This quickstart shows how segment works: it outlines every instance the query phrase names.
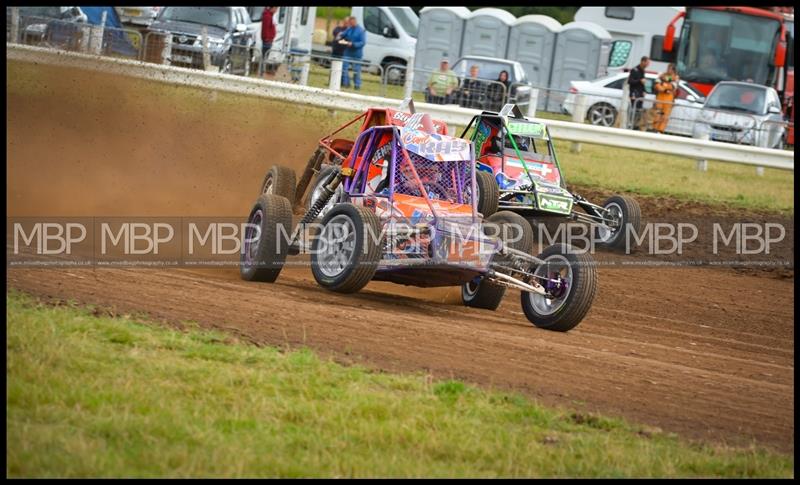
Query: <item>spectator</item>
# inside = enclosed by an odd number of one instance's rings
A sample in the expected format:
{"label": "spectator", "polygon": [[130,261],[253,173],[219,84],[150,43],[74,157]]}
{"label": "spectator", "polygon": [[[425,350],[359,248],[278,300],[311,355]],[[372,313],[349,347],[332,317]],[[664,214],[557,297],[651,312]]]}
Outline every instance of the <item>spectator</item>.
{"label": "spectator", "polygon": [[[274,19],[274,15],[278,7],[265,7],[262,16],[261,36],[262,42],[262,62],[266,62],[266,57],[272,46],[276,33],[276,29]],[[274,74],[275,67],[266,63],[264,71],[265,76]]]}
{"label": "spectator", "polygon": [[644,56],[636,67],[631,70],[627,81],[629,85],[629,93],[630,101],[633,112],[632,126],[636,129],[642,129],[641,123],[642,115],[642,107],[645,91],[645,70],[650,62],[648,57]]}
{"label": "spectator", "polygon": [[498,112],[501,110],[510,88],[509,74],[507,70],[502,70],[499,74],[497,79],[494,83],[490,84],[487,90],[487,96],[490,102],[492,110]]}
{"label": "spectator", "polygon": [[345,49],[343,53],[344,59],[342,77],[342,86],[349,89],[350,83],[349,71],[351,64],[354,72],[353,81],[355,90],[360,90],[361,86],[361,60],[363,57],[363,48],[365,44],[365,32],[363,28],[357,24],[357,20],[354,16],[348,17],[348,27],[341,35],[339,42]]}
{"label": "spectator", "polygon": [[674,64],[670,63],[665,73],[660,74],[655,86],[656,96],[654,130],[660,133],[664,133],[666,127],[673,107],[679,78],[675,70]]}
{"label": "spectator", "polygon": [[343,33],[347,30],[346,20],[340,20],[337,25],[332,31],[333,39],[331,44],[332,52],[332,57],[339,59],[343,57],[344,50],[344,46],[338,42],[342,39]]}
{"label": "spectator", "polygon": [[460,92],[460,106],[469,108],[482,109],[484,108],[486,93],[486,84],[477,77],[479,72],[479,65],[472,65],[470,69],[470,77],[466,79]]}
{"label": "spectator", "polygon": [[445,53],[440,63],[440,67],[439,71],[433,73],[430,77],[426,91],[426,102],[438,104],[451,104],[454,90],[459,87],[459,81],[457,75],[449,67],[449,61]]}

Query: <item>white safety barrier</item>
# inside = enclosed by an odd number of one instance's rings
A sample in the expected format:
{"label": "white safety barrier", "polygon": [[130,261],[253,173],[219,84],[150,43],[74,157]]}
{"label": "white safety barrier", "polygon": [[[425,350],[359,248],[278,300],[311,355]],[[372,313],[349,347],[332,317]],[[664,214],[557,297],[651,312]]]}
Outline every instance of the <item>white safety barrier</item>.
{"label": "white safety barrier", "polygon": [[[272,99],[334,110],[360,112],[369,107],[398,105],[399,100],[329,90],[266,80],[107,57],[7,43],[7,60],[21,61],[79,68],[145,79],[172,84],[196,87]],[[692,159],[703,159],[790,170],[794,169],[794,151],[760,148],[667,135],[603,127],[579,123],[542,119],[549,127],[552,136],[557,139],[683,156]],[[463,108],[457,106],[422,103],[415,103],[418,110],[450,124],[465,126],[479,110]]]}

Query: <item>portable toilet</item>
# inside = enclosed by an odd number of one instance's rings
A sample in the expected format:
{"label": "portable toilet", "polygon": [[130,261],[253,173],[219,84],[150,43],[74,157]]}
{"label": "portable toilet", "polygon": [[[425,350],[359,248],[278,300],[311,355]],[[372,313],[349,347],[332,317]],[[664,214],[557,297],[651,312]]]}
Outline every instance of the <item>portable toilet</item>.
{"label": "portable toilet", "polygon": [[592,23],[584,22],[572,22],[563,26],[556,36],[556,43],[549,85],[549,89],[557,91],[551,92],[545,110],[552,112],[559,112],[561,103],[570,87],[570,81],[591,81],[606,74],[608,60],[613,37],[604,28]]}
{"label": "portable toilet", "polygon": [[446,55],[450,60],[451,64],[457,60],[461,53],[460,51],[465,21],[471,12],[465,7],[425,7],[420,11],[417,41],[415,52],[414,69],[421,70],[414,73],[413,91],[423,91],[431,75],[430,71],[438,70],[442,57]]}
{"label": "portable toilet", "polygon": [[[518,18],[511,27],[506,58],[518,61],[524,69],[530,83],[536,87],[547,88],[550,78],[557,33],[561,30],[561,24],[551,17],[542,15],[528,15]],[[547,97],[543,90],[538,99],[537,109],[544,110]]]}
{"label": "portable toilet", "polygon": [[471,13],[466,20],[460,56],[473,55],[497,58],[505,58],[511,26],[517,19],[507,11],[494,8],[481,8]]}

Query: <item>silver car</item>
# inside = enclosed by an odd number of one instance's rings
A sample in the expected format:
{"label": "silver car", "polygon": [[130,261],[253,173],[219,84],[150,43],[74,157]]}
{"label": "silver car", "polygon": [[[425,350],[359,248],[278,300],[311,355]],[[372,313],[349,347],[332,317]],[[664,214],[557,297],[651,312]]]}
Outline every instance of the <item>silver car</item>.
{"label": "silver car", "polygon": [[[484,81],[492,81],[486,85],[495,88],[505,95],[502,99],[493,102],[488,102],[480,108],[498,111],[505,103],[513,103],[525,110],[530,102],[531,88],[523,67],[519,62],[513,60],[472,55],[467,55],[459,58],[453,65],[452,70],[461,78],[466,80],[469,76],[471,66],[477,65],[479,69],[478,79]],[[508,73],[509,91],[505,92],[504,88],[496,81],[503,70]]]}
{"label": "silver car", "polygon": [[786,123],[782,116],[780,99],[775,88],[751,83],[723,81],[717,84],[709,95],[695,125],[693,136],[697,138],[707,138],[712,140],[779,149],[783,148],[786,136]]}

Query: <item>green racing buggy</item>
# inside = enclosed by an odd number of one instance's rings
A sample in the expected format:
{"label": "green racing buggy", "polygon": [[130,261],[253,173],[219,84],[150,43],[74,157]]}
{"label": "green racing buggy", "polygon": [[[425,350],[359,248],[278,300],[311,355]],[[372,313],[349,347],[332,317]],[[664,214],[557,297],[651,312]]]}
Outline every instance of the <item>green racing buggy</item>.
{"label": "green racing buggy", "polygon": [[593,204],[583,197],[568,190],[564,179],[547,125],[541,122],[526,119],[516,105],[508,104],[498,113],[485,111],[473,117],[460,137],[473,142],[475,146],[477,171],[476,176],[478,203],[478,211],[487,217],[499,210],[509,210],[517,213],[528,219],[548,219],[555,217],[590,224],[594,229],[593,237],[598,246],[616,250],[624,248],[626,244],[626,230],[639,234],[641,223],[641,213],[638,203],[631,197],[619,195],[612,196],[601,205]]}

